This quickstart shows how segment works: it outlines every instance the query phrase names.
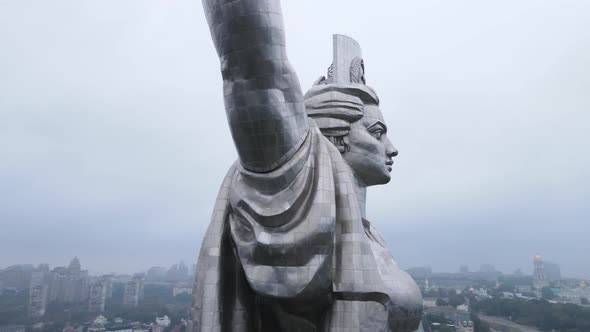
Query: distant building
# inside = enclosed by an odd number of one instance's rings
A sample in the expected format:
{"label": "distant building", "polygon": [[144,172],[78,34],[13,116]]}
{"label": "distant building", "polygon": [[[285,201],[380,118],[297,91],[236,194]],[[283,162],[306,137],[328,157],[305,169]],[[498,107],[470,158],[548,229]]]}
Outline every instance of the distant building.
{"label": "distant building", "polygon": [[89,302],[89,312],[99,313],[104,312],[109,290],[110,288],[112,292],[110,276],[103,276],[92,284],[90,287]]}
{"label": "distant building", "polygon": [[30,286],[29,291],[29,300],[28,311],[29,317],[34,318],[42,318],[45,314],[47,302],[48,288],[45,277],[46,273],[42,271],[36,271],[32,273]]}
{"label": "distant building", "polygon": [[125,284],[124,293],[124,299],[123,304],[127,307],[137,307],[143,298],[143,290],[144,284],[142,275],[135,275],[132,279]]}
{"label": "distant building", "polygon": [[482,266],[481,264],[479,271],[475,272],[470,272],[468,276],[472,279],[481,280],[491,281],[489,282],[497,281],[500,276],[502,276],[501,272],[496,270],[494,266],[490,264],[483,264]]}
{"label": "distant building", "polygon": [[152,327],[152,332],[162,332],[169,326],[171,322],[167,315],[162,317],[157,317],[155,321],[156,321],[156,324],[153,324]]}
{"label": "distant building", "polygon": [[469,273],[469,267],[466,265],[464,265],[460,267],[460,273]]}
{"label": "distant building", "polygon": [[92,325],[88,327],[87,332],[106,332],[106,328],[104,326],[100,325],[92,324]]}
{"label": "distant building", "polygon": [[482,264],[479,271],[485,273],[489,273],[494,272],[496,271],[494,266],[490,264]]}
{"label": "distant building", "polygon": [[104,312],[107,297],[106,286],[99,282],[90,286],[90,294],[88,297],[88,312]]}
{"label": "distant building", "polygon": [[106,297],[107,299],[111,299],[113,296],[113,284],[112,275],[104,276],[106,279],[107,277],[106,288]]}
{"label": "distant building", "polygon": [[529,293],[533,291],[532,286],[528,285],[516,285],[515,288],[516,292],[521,293]]}
{"label": "distant building", "polygon": [[26,330],[26,326],[22,325],[2,325],[4,326],[0,326],[0,332],[25,332]]}
{"label": "distant building", "polygon": [[50,269],[49,266],[50,265],[46,263],[43,263],[39,264],[36,270],[37,271],[45,273],[49,273]]}
{"label": "distant building", "polygon": [[192,288],[188,285],[177,285],[173,287],[173,296],[176,297],[177,295],[185,293],[186,294],[191,295],[192,293]]}
{"label": "distant building", "polygon": [[516,297],[514,293],[512,292],[501,292],[501,298],[508,299],[514,299]]}
{"label": "distant building", "polygon": [[82,332],[84,331],[84,327],[82,326],[78,327],[67,327],[62,330],[62,332]]}
{"label": "distant building", "polygon": [[544,261],[544,270],[546,278],[551,282],[559,282],[561,279],[561,274],[559,265],[555,263],[547,261]]}
{"label": "distant building", "polygon": [[157,317],[156,319],[156,323],[164,327],[168,327],[169,326],[171,322],[168,316],[166,315],[162,317]]}
{"label": "distant building", "polygon": [[108,323],[108,322],[107,318],[102,315],[99,315],[94,319],[93,324],[95,324],[104,325]]}
{"label": "distant building", "polygon": [[189,270],[185,263],[182,260],[179,265],[179,276],[184,278],[188,277],[189,273]]}
{"label": "distant building", "polygon": [[581,300],[584,298],[590,300],[590,288],[574,288],[562,287],[558,295],[560,298],[569,302],[577,304],[581,304]]}
{"label": "distant building", "polygon": [[160,282],[165,280],[167,275],[167,271],[165,268],[161,267],[152,267],[147,271],[146,280],[146,281],[153,282]]}
{"label": "distant building", "polygon": [[72,303],[84,303],[88,300],[89,288],[89,280],[88,271],[84,270],[81,270],[81,265],[79,260],[76,256],[70,263],[68,267],[56,267],[50,272],[48,277],[49,291],[49,302]]}
{"label": "distant building", "polygon": [[122,325],[118,325],[110,326],[105,329],[105,332],[129,332],[142,331],[144,330],[139,330],[135,324],[126,324]]}
{"label": "distant building", "polygon": [[537,289],[541,289],[549,286],[549,281],[546,277],[545,273],[543,260],[541,256],[540,255],[536,255],[533,260],[534,264],[533,282],[533,286]]}
{"label": "distant building", "polygon": [[176,282],[185,281],[189,280],[189,272],[188,268],[182,260],[179,264],[174,264],[168,271],[166,275],[166,280],[172,282]]}
{"label": "distant building", "polygon": [[477,297],[482,298],[491,298],[492,296],[488,293],[487,289],[483,288],[478,288],[476,289],[472,289],[469,291]]}
{"label": "distant building", "polygon": [[31,265],[14,265],[4,269],[0,271],[0,280],[2,280],[4,288],[13,288],[19,291],[29,288],[34,267]]}
{"label": "distant building", "polygon": [[406,271],[412,278],[417,279],[424,279],[429,278],[432,274],[432,268],[430,267],[415,267],[411,268],[406,270]]}
{"label": "distant building", "polygon": [[74,257],[71,261],[68,267],[68,271],[72,274],[80,274],[81,270],[81,264],[78,258],[76,257]]}
{"label": "distant building", "polygon": [[100,315],[99,316],[95,318],[95,319],[87,329],[86,331],[89,332],[105,332],[106,330],[105,325],[108,321],[104,316]]}

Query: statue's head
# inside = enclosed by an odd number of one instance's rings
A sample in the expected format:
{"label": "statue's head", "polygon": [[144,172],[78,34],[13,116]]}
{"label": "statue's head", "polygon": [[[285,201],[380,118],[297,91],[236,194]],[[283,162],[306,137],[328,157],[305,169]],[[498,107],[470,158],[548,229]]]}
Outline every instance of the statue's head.
{"label": "statue's head", "polygon": [[334,63],[330,67],[327,78],[323,77],[318,80],[305,96],[305,102],[308,115],[313,118],[324,136],[328,138],[340,151],[344,159],[363,183],[367,186],[389,183],[393,162],[392,158],[398,153],[387,136],[387,128],[381,111],[379,107],[379,100],[375,91],[366,85],[364,73],[364,64],[360,54],[360,48],[354,40],[346,36],[334,35]]}

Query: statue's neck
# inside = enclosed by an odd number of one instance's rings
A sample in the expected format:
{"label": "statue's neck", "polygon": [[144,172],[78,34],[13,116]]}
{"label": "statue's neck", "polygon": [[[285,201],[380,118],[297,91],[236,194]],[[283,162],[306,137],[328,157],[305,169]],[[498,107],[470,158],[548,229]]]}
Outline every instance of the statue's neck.
{"label": "statue's neck", "polygon": [[367,187],[363,182],[358,176],[354,175],[354,179],[355,181],[354,186],[362,218],[366,218],[366,191]]}

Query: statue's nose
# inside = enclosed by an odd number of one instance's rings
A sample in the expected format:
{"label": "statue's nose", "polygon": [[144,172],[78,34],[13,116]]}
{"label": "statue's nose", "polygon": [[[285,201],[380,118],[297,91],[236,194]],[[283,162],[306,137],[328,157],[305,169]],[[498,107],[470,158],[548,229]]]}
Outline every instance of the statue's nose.
{"label": "statue's nose", "polygon": [[391,158],[392,157],[394,157],[398,155],[398,151],[393,145],[389,139],[388,137],[386,140],[386,155]]}
{"label": "statue's nose", "polygon": [[388,151],[387,154],[389,157],[394,157],[398,155],[398,151],[395,147],[394,148],[392,144],[391,146],[391,150]]}

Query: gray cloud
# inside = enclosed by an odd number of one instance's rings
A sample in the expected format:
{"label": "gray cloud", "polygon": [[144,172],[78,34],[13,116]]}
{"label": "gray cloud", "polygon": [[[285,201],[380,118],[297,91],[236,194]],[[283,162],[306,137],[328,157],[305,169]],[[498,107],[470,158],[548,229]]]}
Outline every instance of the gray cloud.
{"label": "gray cloud", "polygon": [[[590,251],[589,230],[590,158],[587,152],[590,124],[590,3],[579,1],[497,1],[486,3],[467,1],[313,1],[283,1],[290,58],[305,89],[326,70],[331,60],[331,33],[347,33],[362,42],[369,84],[378,90],[394,143],[400,151],[390,185],[369,190],[368,216],[385,235],[402,266],[429,264],[438,270],[455,270],[461,264],[491,263],[507,271],[520,267],[530,270],[532,256],[537,252],[561,264],[566,275],[589,276],[590,267],[580,263],[582,253]],[[26,1],[0,2],[0,224],[0,266],[21,262],[63,264],[76,254],[87,267],[99,271],[132,271],[195,258],[221,179],[236,156],[223,111],[219,68],[199,1],[69,1],[33,4]]]}

